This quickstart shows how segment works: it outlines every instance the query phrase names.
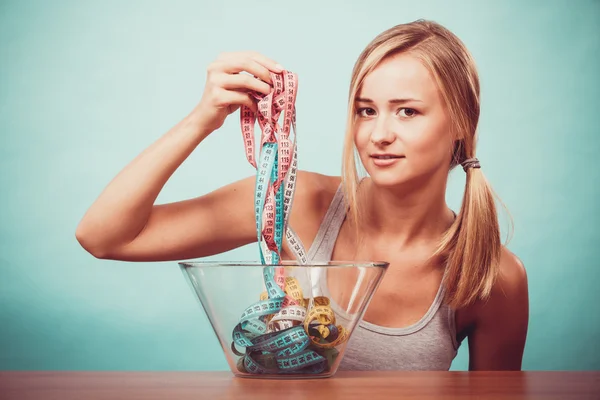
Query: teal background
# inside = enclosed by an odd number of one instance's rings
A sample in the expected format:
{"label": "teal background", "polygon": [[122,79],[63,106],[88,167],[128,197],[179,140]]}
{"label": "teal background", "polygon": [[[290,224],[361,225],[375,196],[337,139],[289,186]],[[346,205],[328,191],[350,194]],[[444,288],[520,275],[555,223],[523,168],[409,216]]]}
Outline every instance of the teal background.
{"label": "teal background", "polygon": [[[222,51],[257,50],[299,74],[298,116],[300,169],[339,175],[350,71],[361,50],[376,34],[396,24],[424,17],[442,23],[462,38],[476,58],[482,82],[482,110],[478,154],[486,174],[515,219],[515,233],[508,247],[522,259],[528,271],[530,295],[530,327],[522,368],[530,370],[583,370],[600,368],[600,343],[598,219],[600,187],[598,109],[600,102],[600,1],[425,1],[230,1],[226,2],[190,1],[0,1],[0,170],[0,370],[227,370],[227,365],[212,329],[175,263],[129,263],[95,259],[81,248],[73,235],[80,218],[106,185],[129,161],[183,118],[201,98],[207,65]],[[168,202],[197,196],[254,173],[244,156],[237,113],[189,157],[168,182],[157,201]],[[458,209],[465,178],[460,169],[451,174],[448,203]],[[255,260],[256,247],[248,246],[210,258],[216,260]],[[465,341],[451,369],[468,369],[468,350]]]}

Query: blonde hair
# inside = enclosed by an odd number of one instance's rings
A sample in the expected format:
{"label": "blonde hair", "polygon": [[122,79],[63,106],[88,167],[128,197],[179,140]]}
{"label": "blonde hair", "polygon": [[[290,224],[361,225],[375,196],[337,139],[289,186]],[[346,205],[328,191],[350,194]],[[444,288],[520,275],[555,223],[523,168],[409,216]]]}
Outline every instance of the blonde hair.
{"label": "blonde hair", "polygon": [[[396,54],[409,52],[420,60],[434,77],[452,123],[450,140],[454,141],[450,171],[467,158],[475,157],[476,143],[476,131],[480,112],[479,81],[474,60],[460,39],[447,29],[435,22],[424,20],[418,20],[410,23],[397,25],[379,34],[361,53],[354,67],[349,91],[348,116],[343,156],[342,175],[343,190],[349,211],[349,222],[354,226],[356,238],[360,237],[358,230],[364,216],[360,206],[361,201],[358,191],[360,179],[357,169],[357,155],[354,141],[355,99],[366,76],[386,58]],[[453,308],[465,307],[478,299],[487,299],[498,274],[501,249],[500,232],[494,199],[495,194],[480,169],[470,168],[466,172],[466,184],[461,208],[453,224],[443,235],[432,258],[441,256],[446,264],[444,279],[446,290],[446,302]]]}

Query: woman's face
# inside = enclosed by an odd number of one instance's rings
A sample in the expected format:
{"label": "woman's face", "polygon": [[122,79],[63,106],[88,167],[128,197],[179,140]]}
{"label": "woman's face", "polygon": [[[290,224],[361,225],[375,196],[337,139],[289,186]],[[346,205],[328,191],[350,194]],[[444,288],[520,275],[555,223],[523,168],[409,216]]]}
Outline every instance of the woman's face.
{"label": "woman's face", "polygon": [[362,162],[366,170],[377,185],[390,186],[424,180],[435,174],[440,175],[444,170],[447,177],[451,158],[452,140],[450,132],[450,120],[445,109],[441,95],[433,78],[424,65],[415,57],[405,52],[383,60],[366,78],[355,99],[357,113],[355,120],[354,140]]}

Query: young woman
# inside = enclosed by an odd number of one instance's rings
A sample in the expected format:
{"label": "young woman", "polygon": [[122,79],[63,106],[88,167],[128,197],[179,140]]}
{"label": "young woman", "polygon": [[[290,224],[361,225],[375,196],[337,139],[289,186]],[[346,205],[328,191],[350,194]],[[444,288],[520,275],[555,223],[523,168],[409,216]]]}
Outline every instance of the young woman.
{"label": "young woman", "polygon": [[[316,260],[385,260],[391,264],[363,319],[353,335],[340,369],[448,369],[462,340],[468,336],[470,370],[520,370],[528,326],[528,287],[525,269],[517,257],[502,245],[492,192],[475,157],[477,124],[480,112],[478,75],[470,53],[456,36],[435,22],[421,20],[393,27],[377,36],[361,54],[354,68],[350,87],[348,124],[345,138],[342,176],[329,176],[300,170],[290,222],[302,242],[309,245],[309,258]],[[130,261],[184,260],[214,255],[256,241],[253,202],[255,176],[232,183],[197,198],[157,206],[154,201],[171,175],[207,136],[222,126],[225,118],[244,104],[256,111],[256,104],[249,91],[267,94],[272,90],[270,72],[281,73],[283,68],[260,53],[225,53],[209,66],[204,94],[200,102],[185,118],[133,160],[104,190],[77,227],[76,238],[96,258]],[[444,202],[449,171],[460,164],[467,175],[462,207],[456,215]],[[356,168],[356,154],[369,176],[361,179]],[[283,259],[294,259],[291,252],[284,243]],[[348,210],[334,212],[343,200]]]}

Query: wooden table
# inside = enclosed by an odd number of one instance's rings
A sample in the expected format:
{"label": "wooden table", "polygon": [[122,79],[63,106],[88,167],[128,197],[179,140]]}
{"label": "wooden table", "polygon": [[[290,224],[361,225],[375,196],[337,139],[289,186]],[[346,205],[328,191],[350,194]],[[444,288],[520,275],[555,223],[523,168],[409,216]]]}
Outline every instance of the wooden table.
{"label": "wooden table", "polygon": [[340,371],[333,378],[304,380],[273,380],[237,378],[228,372],[80,372],[45,371],[34,372],[0,371],[0,399],[88,400],[99,399],[257,399],[264,400],[305,399],[309,400],[358,399],[372,400],[385,398],[392,399],[551,399],[569,400],[582,399],[600,399],[600,372],[419,372],[415,371],[371,372],[358,372]]}

